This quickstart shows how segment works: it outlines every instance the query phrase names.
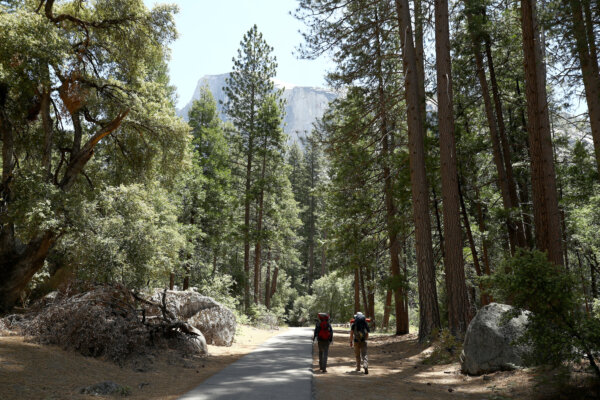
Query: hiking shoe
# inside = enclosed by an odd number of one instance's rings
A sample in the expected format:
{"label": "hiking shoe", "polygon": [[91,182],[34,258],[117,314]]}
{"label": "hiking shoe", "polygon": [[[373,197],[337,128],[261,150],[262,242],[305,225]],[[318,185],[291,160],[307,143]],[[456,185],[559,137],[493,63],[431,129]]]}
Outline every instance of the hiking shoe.
{"label": "hiking shoe", "polygon": [[358,367],[354,370],[358,372],[362,369],[359,367]]}
{"label": "hiking shoe", "polygon": [[323,373],[327,373],[327,370],[325,369],[322,370]]}
{"label": "hiking shoe", "polygon": [[368,374],[368,369],[366,366],[364,370],[365,375]]}

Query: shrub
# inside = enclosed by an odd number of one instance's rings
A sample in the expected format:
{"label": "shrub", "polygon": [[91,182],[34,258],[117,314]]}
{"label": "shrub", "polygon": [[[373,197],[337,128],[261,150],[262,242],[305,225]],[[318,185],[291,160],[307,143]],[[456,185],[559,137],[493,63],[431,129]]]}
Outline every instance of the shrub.
{"label": "shrub", "polygon": [[292,309],[288,312],[288,320],[291,325],[311,325],[315,320],[318,312],[325,312],[330,314],[332,322],[344,322],[349,321],[353,314],[353,293],[352,278],[343,276],[335,272],[317,279],[313,284],[313,294],[299,297],[294,301]]}
{"label": "shrub", "polygon": [[486,284],[492,286],[495,297],[515,306],[515,312],[519,313],[524,309],[532,312],[526,331],[520,342],[530,346],[532,350],[526,357],[526,361],[538,364],[560,365],[563,361],[573,361],[585,357],[600,378],[600,371],[596,362],[600,345],[600,319],[581,308],[582,301],[581,294],[577,290],[576,278],[562,266],[558,266],[548,261],[545,253],[535,250],[529,251],[521,249],[508,261],[503,269],[492,276]]}
{"label": "shrub", "polygon": [[424,364],[434,365],[449,364],[458,361],[463,346],[462,342],[455,337],[447,328],[440,331],[435,330],[432,334],[433,340],[433,351],[425,361],[424,359]]}
{"label": "shrub", "polygon": [[249,309],[248,314],[251,319],[253,325],[260,328],[277,329],[282,322],[283,318],[283,314],[276,313],[276,310],[271,310],[267,309],[265,305],[260,304],[256,305],[252,305]]}

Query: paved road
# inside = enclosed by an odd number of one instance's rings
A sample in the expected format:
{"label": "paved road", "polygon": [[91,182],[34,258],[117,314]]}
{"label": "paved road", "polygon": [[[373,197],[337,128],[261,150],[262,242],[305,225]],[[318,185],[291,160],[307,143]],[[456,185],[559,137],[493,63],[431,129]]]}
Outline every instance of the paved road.
{"label": "paved road", "polygon": [[312,393],[312,328],[291,328],[282,333],[269,339],[252,352],[233,363],[208,379],[184,396],[179,400],[220,400],[233,399],[256,400],[282,399],[289,400],[310,400]]}

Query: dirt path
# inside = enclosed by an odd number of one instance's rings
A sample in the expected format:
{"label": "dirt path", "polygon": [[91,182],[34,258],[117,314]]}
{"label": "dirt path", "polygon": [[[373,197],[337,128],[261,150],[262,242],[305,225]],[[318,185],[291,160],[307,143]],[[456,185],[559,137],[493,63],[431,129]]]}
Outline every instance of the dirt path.
{"label": "dirt path", "polygon": [[0,399],[7,400],[99,399],[112,397],[91,396],[79,394],[79,388],[109,380],[129,388],[131,394],[125,398],[134,400],[151,399],[175,399],[187,392],[209,377],[253,350],[264,341],[281,332],[275,331],[261,330],[245,326],[240,326],[232,347],[209,346],[209,356],[183,359],[172,354],[164,354],[158,357],[144,358],[133,364],[121,368],[113,363],[83,356],[72,352],[65,351],[55,346],[45,346],[26,342],[22,336],[0,337]]}
{"label": "dirt path", "polygon": [[355,363],[353,351],[349,344],[349,335],[347,330],[336,330],[334,336],[335,341],[330,348],[327,373],[320,373],[318,365],[318,351],[315,344],[313,355],[313,370],[315,378],[317,400],[337,400],[346,398],[375,399],[429,400],[464,399],[531,399],[532,376],[521,371],[501,372],[481,377],[471,377],[460,374],[459,363],[444,365],[424,365],[423,361],[432,349],[425,349],[417,343],[416,335],[408,335],[403,337],[372,335],[368,343],[369,375],[354,371]]}

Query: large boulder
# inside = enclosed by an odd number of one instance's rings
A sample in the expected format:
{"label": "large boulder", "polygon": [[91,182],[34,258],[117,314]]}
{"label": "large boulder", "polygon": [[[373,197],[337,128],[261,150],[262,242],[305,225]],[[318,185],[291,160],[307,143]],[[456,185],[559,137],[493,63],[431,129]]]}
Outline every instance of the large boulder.
{"label": "large boulder", "polygon": [[472,375],[479,375],[500,370],[509,370],[524,366],[522,358],[527,348],[513,344],[515,340],[522,336],[528,322],[528,312],[523,313],[518,317],[507,320],[503,315],[514,308],[509,305],[492,303],[481,308],[471,322],[467,330],[464,342],[463,351],[461,355],[461,366],[463,372]]}
{"label": "large boulder", "polygon": [[[207,343],[220,346],[230,346],[232,345],[236,329],[236,321],[233,312],[228,308],[219,303],[210,297],[202,295],[193,291],[166,291],[165,301],[168,310],[172,312],[178,317],[201,331]],[[152,300],[161,304],[163,291],[158,291],[153,295]]]}
{"label": "large boulder", "polygon": [[160,316],[160,310],[154,311],[144,303],[144,322],[139,309],[141,305],[136,301],[127,288],[119,286],[100,286],[69,297],[60,297],[49,302],[38,310],[21,316],[7,316],[11,328],[18,328],[25,334],[35,337],[41,343],[54,344],[77,351],[84,355],[96,357],[103,356],[119,363],[142,354],[150,353],[159,348],[181,349],[184,354],[207,354],[207,349],[201,332],[183,324],[172,326],[177,321],[164,321]]}

